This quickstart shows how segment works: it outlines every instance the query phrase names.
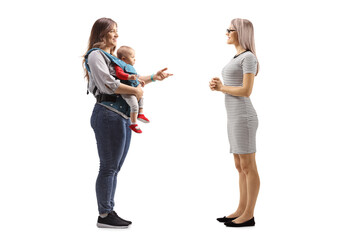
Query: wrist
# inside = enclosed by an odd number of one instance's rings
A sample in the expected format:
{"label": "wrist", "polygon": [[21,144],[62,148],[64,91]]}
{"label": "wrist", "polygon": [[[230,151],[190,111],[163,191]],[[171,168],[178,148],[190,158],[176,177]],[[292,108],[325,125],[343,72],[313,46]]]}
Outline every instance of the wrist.
{"label": "wrist", "polygon": [[152,74],[150,78],[152,82],[155,82],[154,75],[156,74]]}
{"label": "wrist", "polygon": [[224,85],[221,85],[219,89],[220,92],[225,93],[226,93],[224,87]]}
{"label": "wrist", "polygon": [[139,91],[138,87],[133,87],[134,91],[133,95],[137,95],[139,92]]}

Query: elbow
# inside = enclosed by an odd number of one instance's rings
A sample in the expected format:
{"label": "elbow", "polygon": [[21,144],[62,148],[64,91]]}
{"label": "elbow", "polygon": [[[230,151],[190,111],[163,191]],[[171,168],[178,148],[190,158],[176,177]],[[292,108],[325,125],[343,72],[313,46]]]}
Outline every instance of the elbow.
{"label": "elbow", "polygon": [[244,95],[244,97],[245,97],[249,98],[251,94],[251,91],[246,91]]}

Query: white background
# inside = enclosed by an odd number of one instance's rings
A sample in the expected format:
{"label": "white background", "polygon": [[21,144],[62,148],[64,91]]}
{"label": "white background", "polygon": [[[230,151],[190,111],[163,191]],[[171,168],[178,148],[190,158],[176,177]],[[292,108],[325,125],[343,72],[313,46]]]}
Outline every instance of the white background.
{"label": "white background", "polygon": [[[314,239],[322,237],[343,237],[347,239],[358,239],[359,207],[359,122],[359,43],[358,24],[360,18],[354,1],[176,1],[87,1],[14,1],[0,6],[1,48],[1,152],[0,181],[1,187],[0,224],[2,239],[24,239],[32,237],[39,239],[221,239],[230,238],[253,239]],[[90,126],[90,118],[95,99],[87,94],[81,63],[92,25],[99,17],[109,17],[117,22],[119,31],[118,46],[129,45],[136,50],[136,70],[143,75],[149,75],[164,67],[175,76],[145,87],[145,112],[152,122],[147,125],[141,124],[144,134],[133,136],[130,150],[119,176],[115,209],[123,218],[132,220],[133,224],[128,230],[106,230],[96,228],[97,212],[95,184],[99,163],[93,131]],[[213,76],[221,76],[221,70],[235,53],[234,47],[226,44],[225,30],[232,19],[239,17],[251,20],[254,24],[256,45],[260,68],[251,97],[259,118],[257,137],[257,161],[261,184],[255,215],[256,227],[244,229],[227,228],[214,219],[234,212],[238,202],[237,174],[229,149],[226,132],[226,117],[223,94],[209,91],[208,82]]]}

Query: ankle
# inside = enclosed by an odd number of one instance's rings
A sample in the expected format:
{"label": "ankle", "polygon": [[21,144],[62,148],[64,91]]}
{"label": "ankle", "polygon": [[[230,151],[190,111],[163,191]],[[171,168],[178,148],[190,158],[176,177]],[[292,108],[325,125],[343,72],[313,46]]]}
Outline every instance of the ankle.
{"label": "ankle", "polygon": [[245,218],[249,218],[249,219],[253,217],[254,213],[253,215],[253,212],[247,211],[246,210],[240,215]]}

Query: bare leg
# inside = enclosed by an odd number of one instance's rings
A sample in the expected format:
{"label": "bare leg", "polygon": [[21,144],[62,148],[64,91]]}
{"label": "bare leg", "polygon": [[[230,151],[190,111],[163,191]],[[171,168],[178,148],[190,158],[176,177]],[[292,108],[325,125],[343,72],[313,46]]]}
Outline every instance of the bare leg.
{"label": "bare leg", "polygon": [[137,119],[137,117],[138,113],[136,112],[131,112],[130,115],[131,123],[136,123]]}
{"label": "bare leg", "polygon": [[246,177],[244,173],[241,169],[240,161],[240,157],[238,154],[234,154],[235,167],[239,173],[239,182],[240,198],[238,207],[236,211],[228,216],[226,217],[228,218],[232,218],[241,216],[245,209],[247,204],[247,188]]}
{"label": "bare leg", "polygon": [[246,207],[244,211],[241,216],[234,220],[233,221],[233,222],[238,223],[242,223],[251,219],[254,215],[254,210],[259,190],[260,185],[260,181],[257,169],[255,158],[255,153],[250,153],[252,154],[241,154],[240,157],[240,166],[245,175],[246,179],[247,187],[247,200]]}
{"label": "bare leg", "polygon": [[139,114],[142,114],[143,112],[143,108],[139,108]]}

